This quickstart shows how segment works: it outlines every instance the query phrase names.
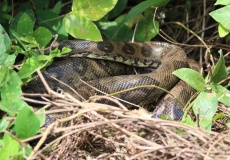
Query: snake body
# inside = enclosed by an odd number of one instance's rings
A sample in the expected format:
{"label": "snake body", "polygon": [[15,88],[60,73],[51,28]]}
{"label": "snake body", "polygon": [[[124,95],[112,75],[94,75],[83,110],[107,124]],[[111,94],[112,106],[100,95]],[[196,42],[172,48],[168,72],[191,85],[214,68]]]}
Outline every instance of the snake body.
{"label": "snake body", "polygon": [[[168,90],[172,87],[171,93],[176,97],[184,104],[186,103],[194,92],[194,90],[181,81],[178,82],[178,78],[171,73],[179,68],[190,67],[198,71],[199,67],[194,61],[188,59],[184,51],[180,47],[168,43],[158,42],[145,42],[147,43],[112,41],[95,42],[74,40],[72,41],[55,42],[54,46],[59,48],[68,47],[72,49],[72,51],[62,58],[56,61],[45,70],[44,76],[50,87],[54,90],[60,88],[68,90],[67,88],[51,78],[49,77],[52,76],[67,84],[76,90],[81,96],[74,95],[80,100],[85,99],[97,94],[102,94],[98,90],[103,92],[109,94],[136,87],[136,89],[115,95],[117,97],[126,101],[143,106],[149,106],[154,101],[158,100],[163,91],[153,87],[139,87],[137,86],[154,85]],[[154,111],[154,116],[159,117],[163,114],[167,114],[173,119],[180,119],[183,114],[183,106],[171,96],[167,95],[158,105]],[[24,92],[43,93],[46,91],[45,90],[39,78],[36,78],[23,87]],[[136,74],[136,73],[132,66],[138,67],[141,74]],[[80,79],[85,81],[86,83],[80,81]],[[148,68],[156,68],[153,70]],[[176,83],[176,87],[172,88],[173,87]]]}

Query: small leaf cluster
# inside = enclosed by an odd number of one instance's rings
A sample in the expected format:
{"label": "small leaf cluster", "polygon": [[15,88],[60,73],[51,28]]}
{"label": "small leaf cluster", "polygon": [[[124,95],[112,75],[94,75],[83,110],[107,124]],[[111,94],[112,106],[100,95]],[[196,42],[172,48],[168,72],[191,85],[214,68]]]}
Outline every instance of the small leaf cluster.
{"label": "small leaf cluster", "polygon": [[224,5],[224,7],[222,7],[209,13],[212,18],[216,20],[219,24],[218,29],[219,35],[220,37],[224,37],[229,34],[230,30],[230,20],[229,22],[230,16],[230,1],[228,0],[217,0],[215,4],[216,5]]}
{"label": "small leaf cluster", "polygon": [[[49,55],[45,55],[45,48],[52,38],[52,34],[50,30],[44,27],[37,27],[35,24],[35,16],[31,11],[21,12],[12,19],[12,21],[8,27],[8,34],[2,24],[0,24],[0,93],[1,98],[0,107],[1,112],[5,111],[6,115],[0,120],[0,131],[1,135],[0,142],[0,159],[23,159],[31,154],[31,147],[25,143],[22,147],[18,140],[23,140],[33,136],[40,132],[40,127],[44,125],[45,121],[45,114],[41,114],[37,115],[34,111],[33,108],[21,99],[22,94],[21,85],[30,80],[32,75],[36,70],[41,69],[52,63],[54,57],[60,57],[64,54],[70,51],[70,49],[64,48],[62,52],[57,49],[51,51]],[[23,57],[21,61],[17,61],[17,57]],[[43,108],[38,112],[44,113]],[[7,18],[7,12],[4,18]],[[13,138],[15,134],[17,139]]]}
{"label": "small leaf cluster", "polygon": [[[199,92],[199,94],[192,104],[192,109],[194,113],[196,116],[196,122],[192,122],[191,118],[188,116],[181,121],[183,121],[188,124],[192,124],[194,125],[198,124],[200,128],[211,130],[213,120],[215,120],[219,118],[228,117],[230,116],[228,115],[220,114],[216,114],[218,103],[219,101],[227,106],[230,106],[230,92],[228,89],[221,85],[219,83],[227,78],[227,68],[226,68],[224,59],[222,51],[220,49],[220,57],[212,73],[211,73],[204,79],[199,72],[190,69],[184,68],[175,71],[172,73],[188,84],[193,88]],[[190,108],[189,106],[188,109]]]}

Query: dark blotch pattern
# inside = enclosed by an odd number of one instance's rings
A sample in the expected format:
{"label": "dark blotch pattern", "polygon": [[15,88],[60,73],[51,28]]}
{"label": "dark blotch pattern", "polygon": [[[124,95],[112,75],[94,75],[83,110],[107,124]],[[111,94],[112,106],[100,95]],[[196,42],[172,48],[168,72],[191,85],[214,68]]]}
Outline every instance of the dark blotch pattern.
{"label": "dark blotch pattern", "polygon": [[125,54],[130,55],[134,55],[135,51],[135,49],[129,44],[127,43],[126,42],[122,48],[122,50]]}
{"label": "dark blotch pattern", "polygon": [[148,45],[144,43],[143,42],[143,46],[141,48],[141,54],[146,57],[150,57],[152,54],[152,48]]}
{"label": "dark blotch pattern", "polygon": [[114,46],[109,42],[106,43],[100,42],[98,43],[97,44],[97,48],[102,51],[106,53],[110,53],[114,50]]}

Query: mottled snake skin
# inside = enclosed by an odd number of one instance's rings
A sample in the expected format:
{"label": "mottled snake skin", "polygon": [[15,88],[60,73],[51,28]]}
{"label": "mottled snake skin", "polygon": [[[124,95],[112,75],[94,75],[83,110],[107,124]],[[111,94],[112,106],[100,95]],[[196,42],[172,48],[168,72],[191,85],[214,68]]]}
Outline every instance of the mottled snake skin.
{"label": "mottled snake skin", "polygon": [[[50,77],[51,75],[62,81],[75,89],[82,97],[74,95],[77,99],[82,100],[82,98],[87,99],[91,96],[101,93],[93,89],[90,85],[98,89],[103,92],[108,94],[139,86],[148,85],[155,85],[163,88],[169,90],[172,88],[171,93],[176,97],[185,105],[193,93],[194,95],[194,90],[181,81],[178,82],[178,78],[171,73],[180,68],[189,67],[198,71],[199,67],[194,61],[187,59],[185,52],[180,47],[166,43],[159,42],[133,43],[129,42],[113,41],[94,42],[74,40],[72,41],[55,42],[54,47],[60,47],[58,48],[68,47],[72,49],[72,51],[64,57],[56,61],[44,71],[44,76],[50,87],[54,90],[61,88],[70,93],[67,88],[51,78]],[[124,100],[144,107],[148,107],[162,95],[163,91],[159,90],[159,89],[147,87],[148,88],[140,88],[117,95],[115,96]],[[183,114],[183,107],[174,98],[167,94],[159,103],[154,111],[154,116],[159,118],[162,114],[166,114],[173,119],[177,120],[181,118]],[[23,87],[24,92],[40,93],[44,93],[45,90],[39,78],[36,78]],[[137,70],[140,74],[136,74],[136,70],[132,66],[138,67]],[[84,80],[88,85],[79,80]],[[156,70],[149,69],[150,67]]]}

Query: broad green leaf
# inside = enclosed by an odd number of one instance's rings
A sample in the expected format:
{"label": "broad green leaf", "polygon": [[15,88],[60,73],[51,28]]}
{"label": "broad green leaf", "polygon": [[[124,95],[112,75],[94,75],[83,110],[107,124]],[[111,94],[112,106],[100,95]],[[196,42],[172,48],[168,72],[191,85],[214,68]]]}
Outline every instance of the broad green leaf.
{"label": "broad green leaf", "polygon": [[1,119],[0,120],[0,134],[2,132],[9,127],[10,123],[11,122],[7,119],[10,117],[5,116]]}
{"label": "broad green leaf", "polygon": [[[34,23],[36,19],[36,17],[35,19],[34,12],[31,10],[33,9],[29,10],[26,10],[25,12],[21,12],[15,16],[11,24],[10,25],[9,29],[10,31],[10,35],[12,35],[12,32],[11,31],[17,32],[19,36],[20,35],[23,36],[20,34],[19,34],[18,28],[18,24],[21,17],[24,13],[26,13],[31,18]],[[26,36],[28,36],[27,34]]]}
{"label": "broad green leaf", "polygon": [[62,2],[60,1],[58,1],[51,10],[52,12],[58,15],[59,14],[60,14],[62,6]]}
{"label": "broad green leaf", "polygon": [[102,41],[102,38],[98,29],[94,23],[89,20],[89,19],[78,14],[74,12],[71,12],[66,15],[63,20],[63,24],[65,28],[68,32],[70,34],[74,37],[76,38],[88,40],[95,41]]}
{"label": "broad green leaf", "polygon": [[134,17],[142,12],[148,8],[152,6],[156,7],[160,7],[165,5],[170,1],[168,0],[147,0],[145,1],[144,1],[132,8],[129,12],[125,17],[121,23],[120,23],[116,32],[115,32],[113,37],[116,37],[117,35],[117,33],[125,23]]}
{"label": "broad green leaf", "polygon": [[24,37],[20,37],[19,39],[24,42],[29,43],[25,45],[27,45],[27,47],[34,48],[32,47],[37,47],[37,43],[34,37],[30,36],[26,36]]}
{"label": "broad green leaf", "polygon": [[142,42],[149,41],[158,34],[159,30],[159,25],[158,21],[154,20],[153,21],[152,13],[150,12],[145,12],[145,14],[144,18],[139,20],[135,36],[135,41],[140,41]]}
{"label": "broad green leaf", "polygon": [[[129,26],[127,27],[131,28],[133,27],[133,23],[134,25],[138,20],[143,19],[144,19],[144,16],[141,14],[136,15],[135,17],[133,17],[127,21],[126,22],[124,26]],[[121,15],[115,19],[115,23],[116,21],[119,25],[121,23],[126,16],[128,14],[123,14]]]}
{"label": "broad green leaf", "polygon": [[0,27],[0,65],[3,65],[6,60],[8,56],[9,50],[10,52],[11,45],[11,41],[8,35],[5,30],[2,26],[1,24]]}
{"label": "broad green leaf", "polygon": [[110,19],[114,18],[119,15],[120,15],[127,5],[128,0],[118,0],[118,1],[115,6],[108,14],[108,19]]}
{"label": "broad green leaf", "polygon": [[[0,159],[5,160],[10,160],[9,150],[10,149],[6,147],[2,147],[1,149],[0,147]],[[4,146],[4,143],[3,144]]]}
{"label": "broad green leaf", "polygon": [[24,139],[35,135],[38,133],[40,127],[40,123],[39,120],[34,112],[28,107],[23,107],[17,115],[15,122],[15,131],[18,136],[20,139]]}
{"label": "broad green leaf", "polygon": [[21,79],[30,77],[40,66],[40,62],[39,62],[38,58],[34,57],[30,58],[28,58],[25,63],[24,62],[18,73],[18,75],[19,75]]}
{"label": "broad green leaf", "polygon": [[225,64],[225,62],[222,51],[221,49],[219,52],[220,53],[220,57],[218,62],[217,63],[214,69],[211,79],[212,82],[217,83],[223,80],[227,75],[227,70]]}
{"label": "broad green leaf", "polygon": [[211,130],[212,124],[212,119],[208,118],[202,118],[204,119],[200,119],[200,128],[207,130]]}
{"label": "broad green leaf", "polygon": [[32,35],[33,31],[34,23],[30,17],[27,13],[23,13],[20,18],[18,22],[17,31],[18,33],[24,36],[28,36]]}
{"label": "broad green leaf", "polygon": [[45,113],[45,109],[43,108],[40,109],[36,112],[40,112],[41,113],[37,115],[37,117],[39,121],[40,127],[42,127],[45,123],[46,116]]}
{"label": "broad green leaf", "polygon": [[63,25],[63,17],[61,16],[57,16],[59,15],[55,13],[50,10],[35,10],[37,11],[38,19],[40,26],[48,29],[52,32],[53,36],[54,34],[58,34],[58,40],[67,40],[68,38],[68,34]]}
{"label": "broad green leaf", "polygon": [[117,0],[74,0],[72,6],[72,11],[76,12],[80,15],[86,17],[91,20],[94,21],[96,21],[100,19],[105,15],[111,10],[113,9],[117,2]]}
{"label": "broad green leaf", "polygon": [[222,25],[223,25],[223,27],[227,29],[229,32],[230,30],[230,20],[229,22],[230,16],[230,5],[228,5],[226,6],[221,8],[214,11],[210,13],[209,13],[212,18],[213,18]]}
{"label": "broad green leaf", "polygon": [[226,5],[230,4],[230,1],[228,0],[217,0],[215,4],[213,5]]}
{"label": "broad green leaf", "polygon": [[11,41],[8,35],[5,30],[0,23],[0,52],[1,50],[0,54],[7,53],[9,53],[11,46]]}
{"label": "broad green leaf", "polygon": [[25,102],[20,99],[21,93],[22,95],[21,87],[22,83],[20,78],[15,71],[10,71],[12,72],[10,77],[8,81],[6,83],[2,88],[1,96],[2,104],[3,106],[7,107],[7,110],[3,110],[5,111],[11,116],[18,112],[19,110],[25,106],[28,106]]}
{"label": "broad green leaf", "polygon": [[35,38],[37,42],[40,46],[40,48],[44,47],[49,43],[52,38],[52,33],[47,29],[43,27],[41,27],[37,28],[34,32],[33,35]]}
{"label": "broad green leaf", "polygon": [[4,85],[8,80],[10,77],[11,72],[10,71],[8,67],[2,66],[0,68],[0,87]]}
{"label": "broad green leaf", "polygon": [[216,96],[219,102],[221,102],[226,105],[230,107],[230,91],[226,88],[220,85],[216,84],[211,84],[213,85],[210,85],[215,92],[216,94]]}
{"label": "broad green leaf", "polygon": [[9,67],[10,67],[15,63],[16,55],[14,54],[10,54],[12,55],[8,55],[7,58],[4,63],[4,66]]}
{"label": "broad green leaf", "polygon": [[19,159],[21,153],[19,152],[20,148],[20,146],[19,142],[18,142],[14,139],[9,136],[10,135],[4,134],[3,141],[3,145],[0,149],[0,159],[3,160],[18,159]]}
{"label": "broad green leaf", "polygon": [[7,113],[12,113],[13,114],[10,109],[9,109],[2,104],[2,102],[0,102],[0,110],[5,111]]}
{"label": "broad green leaf", "polygon": [[210,130],[211,129],[212,121],[213,117],[217,110],[218,102],[216,97],[214,93],[201,92],[196,99],[193,106],[193,111],[196,116],[199,114],[200,120],[199,118],[199,123],[201,128]]}
{"label": "broad green leaf", "polygon": [[187,68],[182,68],[180,69],[179,69],[173,72],[174,76],[175,75],[182,80],[188,84],[193,88],[199,91],[202,91],[205,87],[205,83],[204,79],[200,74],[200,73],[191,69]]}
{"label": "broad green leaf", "polygon": [[218,27],[218,32],[220,37],[225,37],[230,31],[225,28],[224,27],[223,25],[219,24]]}
{"label": "broad green leaf", "polygon": [[[118,23],[116,22],[100,22],[99,21],[98,26],[100,26],[100,29],[101,33],[109,39],[112,39],[114,31],[115,32],[116,32],[118,25]],[[118,36],[113,40],[128,40],[132,39],[133,33],[133,32],[130,28],[125,25],[123,26],[122,27],[117,34]]]}

